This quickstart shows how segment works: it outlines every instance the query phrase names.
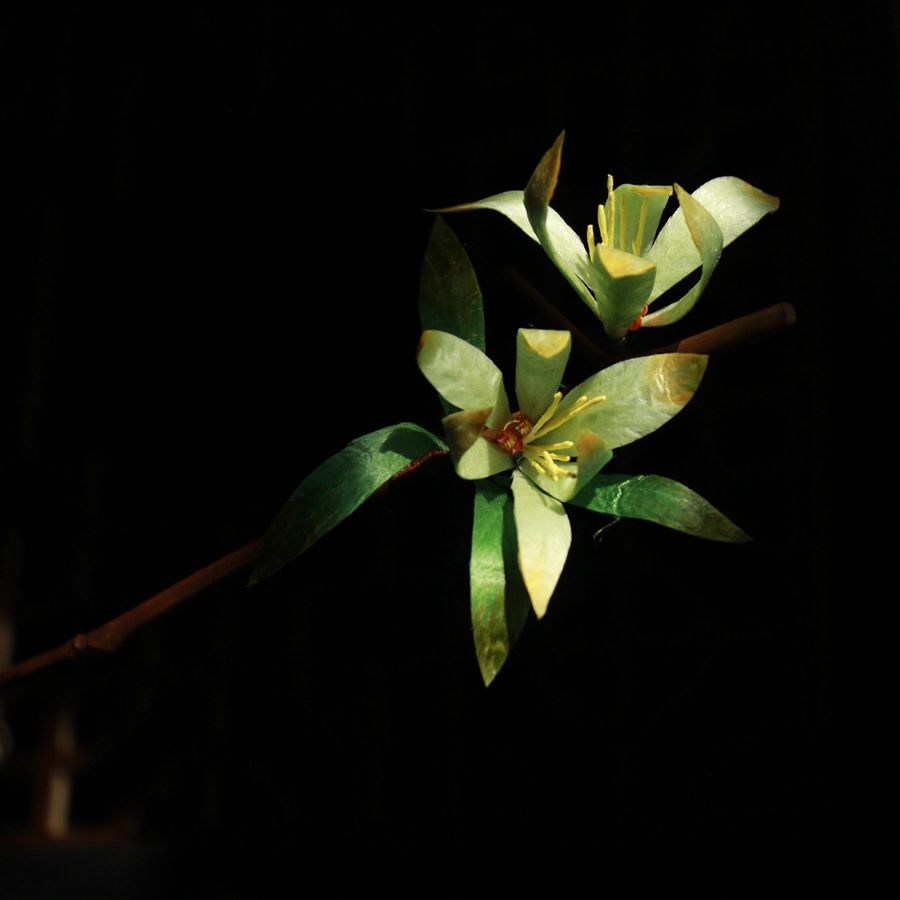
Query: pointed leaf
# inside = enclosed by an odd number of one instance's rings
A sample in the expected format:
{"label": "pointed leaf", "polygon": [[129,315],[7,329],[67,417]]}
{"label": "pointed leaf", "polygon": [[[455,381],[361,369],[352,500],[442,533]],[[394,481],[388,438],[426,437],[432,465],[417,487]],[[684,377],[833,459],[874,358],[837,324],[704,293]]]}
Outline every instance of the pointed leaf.
{"label": "pointed leaf", "polygon": [[512,489],[514,500],[514,515],[517,535],[519,568],[537,618],[543,617],[566,561],[571,541],[571,529],[563,504],[538,489],[521,471],[515,470],[512,477]]}
{"label": "pointed leaf", "polygon": [[[728,245],[767,214],[776,211],[779,205],[778,198],[764,193],[741,179],[731,176],[722,176],[711,180],[693,192],[692,196],[716,221],[722,233],[723,247]],[[683,210],[679,209],[665,224],[647,255],[658,267],[657,280],[650,300],[654,300],[697,268],[701,261],[697,254],[694,242],[684,218]]]}
{"label": "pointed leaf", "polygon": [[519,329],[517,337],[516,380],[516,394],[518,409],[525,413],[533,423],[548,408],[560,384],[571,350],[571,336],[569,331],[528,329]]}
{"label": "pointed leaf", "polygon": [[605,400],[579,413],[548,435],[548,441],[576,440],[585,428],[595,432],[605,447],[611,450],[629,443],[657,429],[680,411],[693,396],[706,369],[707,357],[703,355],[674,353],[635,358],[618,363],[598,373],[575,387],[564,397],[555,417],[561,416],[582,396],[592,399],[597,396],[606,396]]}
{"label": "pointed leaf", "polygon": [[446,332],[429,330],[424,332],[420,339],[417,359],[420,370],[446,401],[461,409],[493,409],[486,424],[492,427],[503,424],[509,417],[509,406],[500,371],[484,353],[461,338]]}
{"label": "pointed leaf", "polygon": [[489,686],[505,662],[513,645],[520,635],[531,606],[517,569],[515,529],[512,498],[509,492],[489,481],[476,483],[470,567],[471,615],[476,654],[484,683]]}
{"label": "pointed leaf", "polygon": [[682,298],[643,318],[643,325],[651,327],[670,324],[682,318],[695,304],[705,289],[720,258],[723,245],[722,233],[715,220],[695,198],[685,192],[677,183],[675,187],[683,217],[702,264],[701,279]]}
{"label": "pointed leaf", "polygon": [[726,542],[745,542],[751,540],[749,536],[703,498],[679,482],[661,476],[651,475],[630,476],[600,474],[570,501],[574,505],[598,512],[619,516],[643,519],[699,537]]}
{"label": "pointed leaf", "polygon": [[626,334],[647,302],[654,284],[656,268],[652,262],[627,252],[600,245],[595,250],[593,261],[594,289],[599,315],[607,334],[614,339]]}
{"label": "pointed leaf", "polygon": [[419,311],[423,330],[437,330],[452,334],[485,351],[483,301],[477,278],[467,253],[450,227],[438,215],[432,228],[421,272],[419,294]]}
{"label": "pointed leaf", "polygon": [[465,410],[449,415],[442,420],[450,451],[457,475],[465,479],[483,479],[515,467],[512,457],[492,442],[484,439],[482,435],[493,412],[493,408],[486,408],[482,410]]}
{"label": "pointed leaf", "polygon": [[304,479],[270,527],[262,551],[251,578],[251,584],[267,579],[290,561],[304,552],[354,511],[376,490],[410,462],[436,450],[446,450],[446,445],[437,437],[412,423],[400,423],[358,438],[319,466]]}

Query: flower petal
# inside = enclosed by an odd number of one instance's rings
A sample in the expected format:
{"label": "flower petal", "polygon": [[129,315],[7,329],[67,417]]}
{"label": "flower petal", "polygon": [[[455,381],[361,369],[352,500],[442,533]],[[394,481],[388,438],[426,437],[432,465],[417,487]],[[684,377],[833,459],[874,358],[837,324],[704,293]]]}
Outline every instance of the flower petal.
{"label": "flower petal", "polygon": [[485,685],[490,684],[505,662],[527,619],[530,602],[517,568],[516,557],[516,540],[512,498],[509,492],[488,480],[475,485],[474,511],[470,563],[471,618],[476,654]]}
{"label": "flower petal", "polygon": [[597,315],[596,301],[586,286],[591,284],[590,259],[583,243],[574,231],[560,219],[551,218],[549,205],[557,184],[565,132],[561,132],[551,148],[544,155],[531,176],[525,190],[523,200],[528,220],[543,249],[591,310]]}
{"label": "flower petal", "polygon": [[605,447],[611,450],[629,443],[657,429],[680,411],[693,396],[706,368],[707,356],[695,354],[671,353],[635,358],[618,363],[598,373],[575,387],[563,398],[556,415],[561,416],[582,396],[592,399],[599,395],[606,396],[605,400],[587,409],[548,434],[548,440],[577,440],[582,431],[589,429],[597,434]]}
{"label": "flower petal", "polygon": [[450,333],[466,341],[481,350],[485,351],[483,300],[476,275],[468,255],[451,228],[439,215],[433,224],[422,267],[419,291],[419,312],[423,330],[437,330]]}
{"label": "flower petal", "polygon": [[571,349],[571,332],[558,330],[519,329],[517,337],[516,379],[515,388],[518,407],[534,423],[548,407],[562,379]]}
{"label": "flower petal", "polygon": [[543,617],[566,561],[571,541],[571,527],[563,505],[539,489],[521,472],[517,470],[512,475],[512,489],[514,501],[514,515],[517,535],[519,568],[537,618]]}
{"label": "flower petal", "polygon": [[433,451],[446,449],[446,445],[437,437],[414,424],[400,423],[358,438],[320,465],[304,479],[276,518],[267,533],[264,546],[251,578],[251,584],[259,582],[273,575],[286,564],[307,550],[349,515],[383,484],[410,462]]}
{"label": "flower petal", "polygon": [[[725,247],[755,224],[765,215],[777,211],[779,204],[778,198],[764,193],[741,179],[731,176],[721,176],[706,183],[691,194],[716,221],[722,233],[722,243]],[[651,300],[654,300],[700,265],[694,242],[684,218],[683,210],[677,210],[664,226],[646,256],[657,263],[659,269]]]}
{"label": "flower petal", "polygon": [[570,501],[574,505],[606,514],[643,519],[699,537],[726,542],[745,542],[751,540],[749,536],[703,498],[679,482],[657,475],[612,475],[600,474]]}
{"label": "flower petal", "polygon": [[693,197],[676,184],[675,188],[680,204],[680,209],[692,240],[700,257],[702,268],[700,280],[680,299],[644,317],[642,325],[652,327],[670,324],[682,318],[695,304],[705,289],[720,258],[723,245],[723,238],[721,230],[712,215]]}
{"label": "flower petal", "polygon": [[520,463],[521,469],[539,488],[561,502],[567,502],[591,481],[594,477],[612,458],[612,451],[605,448],[597,435],[591,431],[584,431],[575,442],[575,446],[568,453],[577,458],[577,462],[567,463],[560,463],[560,468],[574,473],[575,477],[562,477],[556,481],[540,473],[526,461]]}
{"label": "flower petal", "polygon": [[665,206],[672,193],[672,187],[668,186],[621,184],[614,189],[604,205],[607,224],[612,224],[614,233],[609,235],[609,245],[639,256],[643,255],[652,242]]}
{"label": "flower petal", "polygon": [[581,298],[596,315],[596,308],[593,296],[587,285],[591,284],[590,261],[584,243],[559,214],[548,205],[556,185],[564,133],[563,132],[535,169],[525,191],[509,191],[471,202],[435,210],[443,213],[490,209],[505,215],[526,234],[541,245],[551,259]]}
{"label": "flower petal", "polygon": [[652,262],[630,253],[599,244],[596,248],[593,260],[594,289],[600,318],[608,335],[614,339],[624,336],[647,302],[654,284],[656,268]]}
{"label": "flower petal", "polygon": [[491,427],[504,424],[509,417],[509,406],[500,370],[483,352],[461,338],[447,332],[428,330],[422,333],[419,345],[417,359],[420,370],[446,401],[461,409],[482,409],[490,407],[492,411],[486,424]]}
{"label": "flower petal", "polygon": [[[494,444],[481,436],[495,409],[491,407],[480,410],[464,410],[447,416],[442,420],[450,452],[457,474],[467,480],[486,478],[503,471],[514,468],[512,457]],[[503,422],[509,418],[509,411],[507,407]]]}

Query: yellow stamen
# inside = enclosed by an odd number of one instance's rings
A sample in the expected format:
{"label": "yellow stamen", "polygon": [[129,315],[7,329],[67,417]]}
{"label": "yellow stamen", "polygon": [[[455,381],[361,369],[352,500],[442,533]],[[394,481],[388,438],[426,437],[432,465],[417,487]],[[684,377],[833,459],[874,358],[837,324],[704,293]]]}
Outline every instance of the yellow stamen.
{"label": "yellow stamen", "polygon": [[608,214],[608,227],[610,243],[613,247],[615,243],[615,198],[612,175],[607,175],[607,188],[608,194],[607,198]]}
{"label": "yellow stamen", "polygon": [[558,407],[563,396],[562,392],[557,391],[554,395],[553,400],[548,408],[537,421],[533,427],[529,435],[534,435],[553,415]]}
{"label": "yellow stamen", "polygon": [[601,236],[601,243],[608,246],[609,239],[604,204],[598,204],[598,220]]}
{"label": "yellow stamen", "polygon": [[587,229],[587,243],[589,251],[589,257],[593,262],[595,251],[595,243],[594,232],[592,224],[588,224]]}
{"label": "yellow stamen", "polygon": [[553,443],[543,444],[533,443],[534,439],[556,429],[590,407],[607,399],[601,394],[590,399],[586,396],[579,397],[574,404],[560,415],[554,418],[563,396],[562,392],[557,391],[546,411],[539,418],[528,434],[523,439],[522,455],[534,468],[538,473],[556,481],[563,477],[576,478],[578,472],[562,468],[559,464],[572,462],[575,458],[572,454],[555,452],[569,450],[575,446],[575,442],[571,440],[564,440]]}
{"label": "yellow stamen", "polygon": [[586,396],[579,397],[573,405],[557,418],[549,419],[560,405],[554,396],[554,402],[548,410],[539,420],[526,439],[526,443],[532,443],[536,438],[560,427],[580,413],[606,399],[605,395],[599,395],[589,400]]}
{"label": "yellow stamen", "polygon": [[546,451],[567,450],[574,446],[574,441],[563,441],[557,443],[546,445],[542,444],[538,445],[532,445],[532,449]]}
{"label": "yellow stamen", "polygon": [[540,448],[526,447],[523,452],[525,458],[539,473],[548,477],[556,482],[562,477],[577,477],[576,472],[564,469],[557,462],[570,462],[573,457],[548,452]]}
{"label": "yellow stamen", "polygon": [[619,249],[626,250],[626,235],[627,231],[626,222],[626,198],[623,194],[619,206],[620,218],[619,216],[620,228],[620,232]]}

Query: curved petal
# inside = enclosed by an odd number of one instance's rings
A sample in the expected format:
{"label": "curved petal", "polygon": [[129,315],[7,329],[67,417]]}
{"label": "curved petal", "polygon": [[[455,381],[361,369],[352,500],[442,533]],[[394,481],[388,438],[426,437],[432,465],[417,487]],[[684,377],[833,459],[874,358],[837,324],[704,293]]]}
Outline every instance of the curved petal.
{"label": "curved petal", "polygon": [[519,568],[537,618],[543,617],[566,561],[571,541],[571,529],[568,517],[562,504],[539,489],[517,469],[512,475],[512,489],[514,501],[514,515],[517,535]]}
{"label": "curved petal", "polygon": [[516,379],[515,388],[518,407],[534,423],[548,407],[562,379],[571,349],[571,332],[558,330],[519,329],[517,336]]}
{"label": "curved petal", "polygon": [[680,204],[680,210],[700,258],[702,267],[700,280],[680,299],[644,317],[642,325],[652,327],[670,324],[682,318],[695,304],[705,289],[720,258],[723,245],[722,232],[711,214],[693,197],[676,184],[675,188]]}
{"label": "curved petal", "polygon": [[565,132],[562,132],[548,151],[543,156],[530,178],[525,190],[523,200],[529,222],[543,249],[586,304],[597,315],[596,300],[586,286],[591,284],[590,260],[584,245],[572,229],[562,221],[551,218],[549,205],[557,184]]}
{"label": "curved petal", "polygon": [[[722,233],[722,246],[726,246],[755,224],[765,215],[777,211],[779,204],[778,198],[764,193],[741,179],[731,176],[721,176],[707,182],[691,194],[716,221]],[[659,269],[651,301],[696,269],[700,263],[694,248],[695,246],[681,210],[677,210],[664,226],[646,256],[657,263]]]}
{"label": "curved petal", "polygon": [[752,540],[747,534],[698,494],[676,481],[656,475],[643,475],[637,476],[600,474],[569,502],[600,513],[643,519],[699,537],[726,542],[744,542]]}
{"label": "curved petal", "polygon": [[579,398],[605,396],[605,400],[589,407],[549,433],[548,441],[577,440],[582,431],[589,429],[597,434],[605,447],[611,450],[629,443],[657,429],[680,411],[693,396],[701,380],[707,364],[707,357],[699,354],[670,353],[636,358],[618,363],[598,373],[575,387],[564,397],[554,418],[559,418],[572,407]]}
{"label": "curved petal", "polygon": [[509,416],[509,407],[500,370],[484,353],[464,340],[446,332],[430,330],[422,332],[418,349],[417,360],[420,370],[446,401],[461,409],[482,409],[490,407],[493,411],[487,423],[490,427],[496,425],[498,419],[506,420]]}
{"label": "curved petal", "polygon": [[[546,212],[544,242],[536,233],[529,220],[525,205],[525,191],[517,190],[494,195],[477,201],[435,210],[442,213],[471,211],[482,209],[494,210],[504,215],[533,240],[542,246],[585,303],[596,313],[593,296],[586,285],[590,283],[590,271],[588,254],[580,238],[557,212],[548,205]],[[545,241],[555,249],[556,257],[550,254],[545,245]]]}
{"label": "curved petal", "polygon": [[572,472],[575,477],[562,477],[556,481],[539,472],[525,460],[520,465],[522,470],[542,490],[561,502],[567,502],[587,485],[612,458],[612,451],[605,448],[597,435],[591,431],[584,431],[579,437],[570,455],[576,457],[577,462],[560,464],[560,468]]}
{"label": "curved petal", "polygon": [[[514,468],[512,457],[491,442],[482,438],[482,434],[492,416],[495,408],[489,407],[481,410],[464,410],[447,416],[442,420],[449,449],[457,474],[466,480],[481,479]],[[509,417],[508,406],[505,413],[501,418],[505,422]]]}
{"label": "curved petal", "polygon": [[593,260],[594,289],[600,318],[608,335],[614,339],[625,335],[647,302],[654,284],[656,268],[652,262],[630,253],[599,244],[595,250]]}
{"label": "curved petal", "polygon": [[669,198],[672,194],[672,187],[667,186],[622,184],[615,188],[608,197],[604,207],[606,224],[614,232],[607,235],[611,246],[639,256],[643,255],[651,243],[656,233],[662,213]]}
{"label": "curved petal", "polygon": [[470,598],[472,627],[477,659],[486,686],[491,683],[505,662],[526,621],[530,603],[516,567],[516,544],[512,497],[509,492],[489,481],[475,484],[475,491],[470,568]]}

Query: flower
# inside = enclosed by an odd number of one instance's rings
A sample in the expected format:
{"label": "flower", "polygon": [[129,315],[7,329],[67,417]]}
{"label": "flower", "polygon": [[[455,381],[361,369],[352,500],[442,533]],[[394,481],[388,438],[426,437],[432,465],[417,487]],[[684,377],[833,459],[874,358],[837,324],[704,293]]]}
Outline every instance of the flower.
{"label": "flower", "polygon": [[[615,188],[612,176],[607,176],[607,198],[597,211],[597,233],[592,223],[586,227],[586,244],[549,205],[559,177],[564,131],[542,158],[524,191],[511,191],[441,210],[445,212],[492,209],[505,215],[542,247],[584,302],[601,321],[609,337],[619,338],[635,327],[667,325],[679,320],[693,307],[705,289],[721,255],[722,249],[780,204],[778,198],[767,194],[738,178],[729,175],[712,179],[690,194],[681,187],[623,184]],[[651,313],[649,308],[666,292],[700,266],[700,280],[680,298]],[[656,235],[665,206],[674,191],[680,206]]]}
{"label": "flower", "polygon": [[558,388],[572,347],[568,331],[520,329],[518,333],[515,384],[518,409],[512,412],[499,368],[479,349],[451,333],[427,329],[421,336],[417,357],[419,368],[448,404],[459,408],[442,419],[450,452],[458,476],[473,481],[512,470],[511,486],[518,553],[518,568],[537,617],[544,616],[568,555],[572,531],[563,505],[584,490],[612,457],[612,451],[653,431],[677,414],[693,395],[704,373],[707,357],[695,354],[663,354],[626,360],[593,375],[564,395]]}

